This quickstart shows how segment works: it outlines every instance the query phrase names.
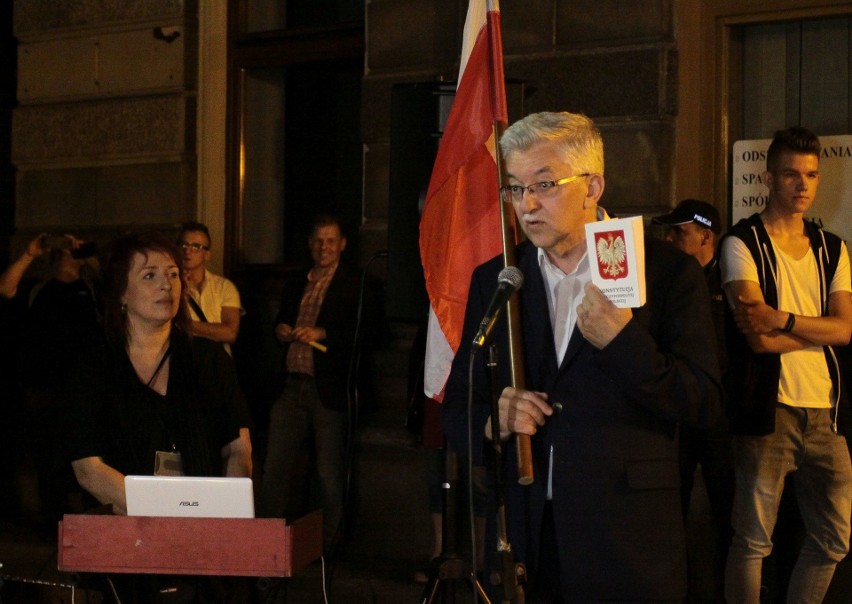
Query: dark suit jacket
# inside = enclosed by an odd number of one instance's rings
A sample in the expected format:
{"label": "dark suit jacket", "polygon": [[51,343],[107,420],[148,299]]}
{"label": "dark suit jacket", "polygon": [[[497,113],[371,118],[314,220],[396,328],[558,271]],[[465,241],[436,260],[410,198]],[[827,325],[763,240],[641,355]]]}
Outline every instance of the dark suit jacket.
{"label": "dark suit jacket", "polygon": [[[312,349],[314,362],[315,376],[318,392],[324,406],[329,409],[345,411],[347,407],[347,385],[357,318],[357,311],[360,286],[360,272],[350,266],[340,263],[330,283],[317,318],[316,326],[325,328],[327,338],[322,342],[328,349],[326,353]],[[283,289],[280,307],[275,324],[283,323],[294,326],[298,315],[300,303],[307,283],[307,271],[286,282]]]}
{"label": "dark suit jacket", "polygon": [[[503,448],[509,540],[518,560],[523,561],[535,582],[540,530],[546,495],[549,448],[553,446],[553,505],[564,599],[571,602],[673,600],[686,595],[686,552],[679,496],[677,422],[701,424],[720,414],[718,367],[706,283],[696,260],[654,239],[646,243],[647,304],[635,310],[633,319],[605,349],[597,350],[575,329],[560,368],[557,363],[543,280],[538,264],[536,248],[526,242],[518,247],[517,264],[526,277],[520,296],[526,389],[549,393],[549,401],[565,405],[532,439],[535,483],[528,487],[518,486],[514,438]],[[467,390],[470,343],[495,289],[502,262],[500,256],[477,268],[472,278],[462,341],[451,370],[443,411],[444,427],[451,447],[463,455],[467,452]],[[473,428],[474,450],[479,454],[486,445],[482,434],[490,409],[484,353],[475,359]],[[502,385],[509,385],[506,325],[502,319],[496,329]]]}

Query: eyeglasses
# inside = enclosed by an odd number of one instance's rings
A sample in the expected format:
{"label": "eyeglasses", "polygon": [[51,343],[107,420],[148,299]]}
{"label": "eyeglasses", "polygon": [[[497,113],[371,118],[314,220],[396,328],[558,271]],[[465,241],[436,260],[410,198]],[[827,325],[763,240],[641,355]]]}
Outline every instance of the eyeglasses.
{"label": "eyeglasses", "polygon": [[512,202],[518,203],[522,202],[525,191],[544,199],[553,197],[557,192],[557,187],[590,175],[589,172],[553,181],[543,181],[527,185],[507,185],[500,188],[502,195],[510,198]]}
{"label": "eyeglasses", "polygon": [[201,252],[202,250],[207,251],[210,249],[209,246],[197,243],[182,242],[178,245],[185,251]]}

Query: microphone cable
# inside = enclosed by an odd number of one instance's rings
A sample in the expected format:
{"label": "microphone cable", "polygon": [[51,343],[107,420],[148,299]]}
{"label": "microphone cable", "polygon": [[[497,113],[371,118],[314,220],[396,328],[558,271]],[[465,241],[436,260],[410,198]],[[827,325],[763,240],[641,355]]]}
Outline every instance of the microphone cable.
{"label": "microphone cable", "polygon": [[468,379],[467,431],[468,445],[467,473],[468,507],[471,547],[471,563],[473,604],[478,604],[478,592],[476,588],[477,574],[477,553],[478,541],[476,531],[476,519],[474,501],[474,487],[473,436],[473,430],[472,426],[473,416],[474,388],[473,383],[474,379],[474,362],[476,357],[477,349],[473,347],[469,356]]}
{"label": "microphone cable", "polygon": [[346,386],[347,406],[347,422],[346,439],[344,445],[344,460],[345,466],[343,500],[341,516],[335,529],[328,558],[328,574],[323,579],[323,592],[331,585],[335,567],[334,563],[346,512],[351,505],[353,469],[357,427],[359,422],[360,402],[360,394],[358,386],[358,377],[361,361],[361,334],[363,319],[363,310],[368,271],[371,265],[376,259],[388,257],[389,251],[379,251],[372,255],[362,270],[356,314],[356,320],[347,374]]}

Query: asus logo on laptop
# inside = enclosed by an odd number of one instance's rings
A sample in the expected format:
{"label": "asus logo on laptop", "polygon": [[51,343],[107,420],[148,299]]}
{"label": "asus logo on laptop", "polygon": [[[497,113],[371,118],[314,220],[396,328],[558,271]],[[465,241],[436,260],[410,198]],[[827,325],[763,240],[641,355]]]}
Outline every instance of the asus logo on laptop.
{"label": "asus logo on laptop", "polygon": [[184,506],[195,507],[199,506],[199,502],[197,501],[181,501],[178,506]]}

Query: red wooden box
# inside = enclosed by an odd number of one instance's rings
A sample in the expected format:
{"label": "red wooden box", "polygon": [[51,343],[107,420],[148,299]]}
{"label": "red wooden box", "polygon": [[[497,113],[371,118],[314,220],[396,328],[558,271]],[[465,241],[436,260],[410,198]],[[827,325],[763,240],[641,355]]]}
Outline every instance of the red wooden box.
{"label": "red wooden box", "polygon": [[70,572],[170,574],[275,577],[290,577],[322,555],[322,515],[318,510],[288,525],[283,519],[252,519],[140,517],[93,515],[66,515],[59,525],[58,570]]}

